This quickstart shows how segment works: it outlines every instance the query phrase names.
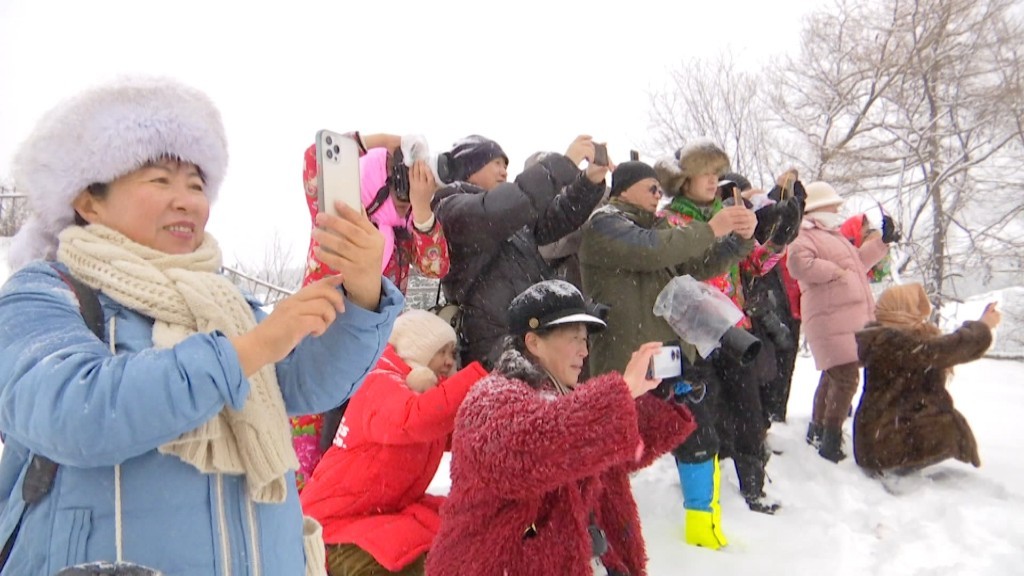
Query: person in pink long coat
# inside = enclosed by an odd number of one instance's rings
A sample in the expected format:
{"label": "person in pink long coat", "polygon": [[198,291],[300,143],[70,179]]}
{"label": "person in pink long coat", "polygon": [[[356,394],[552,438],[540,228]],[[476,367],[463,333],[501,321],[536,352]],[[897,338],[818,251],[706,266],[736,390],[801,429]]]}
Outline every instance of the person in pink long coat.
{"label": "person in pink long coat", "polygon": [[802,328],[821,376],[814,397],[812,416],[807,435],[808,443],[818,446],[820,456],[836,463],[846,457],[842,449],[842,426],[848,414],[859,383],[858,354],[855,333],[874,319],[874,300],[866,275],[868,270],[883,258],[889,250],[879,231],[871,231],[858,249],[839,232],[844,219],[838,212],[843,200],[829,183],[819,181],[808,184],[804,217],[799,235],[789,248],[787,265],[790,273],[798,282],[801,290],[800,308],[803,320]]}

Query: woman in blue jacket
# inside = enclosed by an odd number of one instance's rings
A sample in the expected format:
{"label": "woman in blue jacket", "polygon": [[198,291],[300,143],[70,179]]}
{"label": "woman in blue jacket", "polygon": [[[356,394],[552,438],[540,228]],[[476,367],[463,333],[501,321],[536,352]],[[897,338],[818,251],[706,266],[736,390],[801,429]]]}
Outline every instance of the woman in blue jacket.
{"label": "woman in blue jacket", "polygon": [[[376,363],[404,298],[380,273],[382,239],[365,216],[347,209],[340,218],[321,214],[316,235],[324,261],[341,274],[303,288],[266,315],[220,273],[221,251],[204,227],[227,165],[226,139],[218,110],[203,93],[166,79],[135,78],[88,90],[45,115],[14,158],[17,189],[28,193],[31,217],[13,241],[9,260],[14,273],[0,291],[0,432],[4,437],[0,479],[0,543],[13,543],[0,574],[52,574],[69,565],[102,560],[122,560],[147,565],[167,575],[292,575],[325,573],[319,525],[302,517],[294,482],[295,459],[286,415],[326,411],[346,400]],[[97,293],[102,314],[102,339],[92,332],[72,288],[75,278]],[[34,466],[53,461],[58,468],[45,496],[27,505],[23,484],[39,482]]]}

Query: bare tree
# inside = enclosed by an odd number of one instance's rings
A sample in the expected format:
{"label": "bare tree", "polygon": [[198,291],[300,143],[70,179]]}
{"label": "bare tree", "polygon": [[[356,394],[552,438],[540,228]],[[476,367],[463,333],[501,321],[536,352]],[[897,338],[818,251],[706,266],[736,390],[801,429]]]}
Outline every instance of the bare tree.
{"label": "bare tree", "polygon": [[723,147],[730,157],[733,169],[745,175],[754,182],[774,180],[773,172],[781,172],[782,156],[776,152],[781,149],[768,130],[769,125],[760,74],[737,69],[731,54],[724,54],[710,60],[692,59],[682,62],[671,76],[671,86],[650,96],[651,107],[650,118],[652,156],[665,155],[698,138],[709,138]]}
{"label": "bare tree", "polygon": [[963,277],[979,283],[1001,273],[1024,276],[1024,206],[1019,200],[1020,181],[1024,181],[1024,38],[1017,0],[883,0],[867,3],[838,0],[829,8],[809,15],[802,30],[800,52],[757,74],[737,71],[728,55],[711,61],[692,60],[681,64],[668,91],[651,96],[653,143],[664,153],[697,136],[708,136],[725,145],[737,168],[757,178],[791,164],[802,168],[802,180],[826,179],[845,195],[871,199],[902,223],[904,234],[896,269],[922,279],[937,306],[956,296]]}
{"label": "bare tree", "polygon": [[254,264],[236,260],[234,265],[225,267],[226,272],[231,276],[236,284],[267,304],[272,304],[298,290],[301,284],[304,266],[293,258],[291,247],[285,244],[279,232],[275,230],[267,243],[261,261]]}
{"label": "bare tree", "polygon": [[993,263],[1019,267],[1020,245],[1010,230],[1020,226],[1020,202],[1004,203],[1006,183],[1021,181],[1022,150],[1021,27],[1012,10],[1015,0],[898,0],[853,4],[840,0],[831,10],[812,15],[804,31],[801,52],[771,74],[768,84],[777,88],[772,101],[773,110],[801,144],[816,177],[828,180],[847,193],[867,193],[903,221],[908,257],[897,265],[921,277],[937,305],[954,296],[954,279],[970,266],[981,264],[991,273]]}

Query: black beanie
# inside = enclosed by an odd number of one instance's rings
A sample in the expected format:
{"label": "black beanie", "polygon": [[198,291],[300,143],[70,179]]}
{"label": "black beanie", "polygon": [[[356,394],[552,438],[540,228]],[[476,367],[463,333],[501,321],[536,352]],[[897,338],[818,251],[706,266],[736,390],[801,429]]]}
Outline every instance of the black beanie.
{"label": "black beanie", "polygon": [[454,162],[454,169],[453,176],[455,180],[464,181],[496,158],[503,158],[508,166],[509,161],[507,156],[499,145],[494,141],[479,135],[470,135],[456,142],[451,151],[450,156]]}
{"label": "black beanie", "polygon": [[612,180],[610,196],[617,196],[639,181],[649,178],[657,179],[657,174],[653,168],[647,164],[639,161],[629,161],[617,165],[612,174]]}

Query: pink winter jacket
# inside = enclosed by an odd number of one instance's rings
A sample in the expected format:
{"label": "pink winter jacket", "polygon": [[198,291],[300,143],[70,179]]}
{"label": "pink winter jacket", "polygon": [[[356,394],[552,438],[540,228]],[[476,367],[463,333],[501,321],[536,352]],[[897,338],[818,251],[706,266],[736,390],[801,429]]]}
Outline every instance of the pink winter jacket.
{"label": "pink winter jacket", "polygon": [[[818,370],[824,370],[840,365],[859,361],[854,334],[874,318],[874,299],[866,277],[867,271],[882,259],[889,249],[878,236],[863,243],[860,249],[854,246],[837,230],[829,230],[821,227],[811,219],[805,217],[798,237],[789,247],[787,264],[790,274],[798,281],[801,292],[802,331],[806,336]],[[837,278],[840,268],[850,271]]]}

